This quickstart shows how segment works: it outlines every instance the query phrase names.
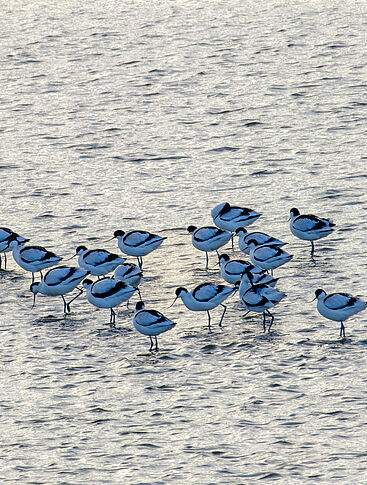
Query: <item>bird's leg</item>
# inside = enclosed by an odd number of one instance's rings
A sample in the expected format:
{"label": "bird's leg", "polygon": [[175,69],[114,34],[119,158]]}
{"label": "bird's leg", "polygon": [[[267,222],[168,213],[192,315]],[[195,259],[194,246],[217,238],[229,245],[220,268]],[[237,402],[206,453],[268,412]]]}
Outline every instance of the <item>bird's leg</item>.
{"label": "bird's leg", "polygon": [[153,341],[151,336],[149,336],[150,340],[151,343],[150,348],[149,350],[152,351],[153,347]]}
{"label": "bird's leg", "polygon": [[7,265],[7,260],[6,253],[4,253],[4,269],[6,269]]}
{"label": "bird's leg", "polygon": [[312,240],[311,243],[311,256],[313,256],[315,248],[314,246],[314,242]]}
{"label": "bird's leg", "polygon": [[[61,295],[62,299],[63,299],[64,307],[64,314],[65,316],[68,312],[68,306],[66,301],[65,300],[64,295]],[[69,311],[70,313],[70,310]]]}
{"label": "bird's leg", "polygon": [[208,319],[208,326],[210,330],[211,328],[211,318],[210,313],[207,309]]}
{"label": "bird's leg", "polygon": [[206,252],[206,268],[204,269],[208,270],[209,259],[208,256],[208,252]]}
{"label": "bird's leg", "polygon": [[345,337],[345,328],[343,322],[341,322],[340,332],[340,336]]}
{"label": "bird's leg", "polygon": [[115,317],[116,315],[112,307],[111,306],[110,322],[108,322],[114,326],[115,324]]}
{"label": "bird's leg", "polygon": [[270,330],[274,320],[274,316],[268,311],[270,310],[266,310],[267,314],[271,317],[271,319],[270,323],[268,327],[268,333]]}
{"label": "bird's leg", "polygon": [[263,313],[263,330],[265,334],[266,331],[266,315],[264,311]]}
{"label": "bird's leg", "polygon": [[138,293],[140,300],[141,301],[143,301],[142,298],[140,291],[138,287],[136,287],[136,289]]}
{"label": "bird's leg", "polygon": [[34,274],[32,271],[32,284],[33,284],[35,279]]}
{"label": "bird's leg", "polygon": [[137,256],[137,259],[140,270],[142,270],[143,265],[143,261],[141,256]]}
{"label": "bird's leg", "polygon": [[158,345],[157,336],[155,336],[155,350],[158,351]]}
{"label": "bird's leg", "polygon": [[222,324],[222,321],[226,312],[227,307],[225,307],[227,306],[223,304],[219,304],[223,307],[224,307],[224,311],[223,311],[219,324],[220,328]]}
{"label": "bird's leg", "polygon": [[66,305],[68,312],[69,314],[70,312],[70,303],[71,303],[75,300],[83,293],[83,289],[77,288],[79,291],[79,293],[69,301]]}

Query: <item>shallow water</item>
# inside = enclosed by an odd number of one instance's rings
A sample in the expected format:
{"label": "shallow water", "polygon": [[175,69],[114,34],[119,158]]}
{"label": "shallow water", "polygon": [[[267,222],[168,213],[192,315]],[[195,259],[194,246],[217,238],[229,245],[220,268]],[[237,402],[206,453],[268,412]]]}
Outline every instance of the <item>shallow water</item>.
{"label": "shallow water", "polygon": [[[3,209],[1,223],[68,259],[79,244],[118,251],[115,240],[106,243],[116,229],[145,229],[168,237],[160,249],[145,258],[141,291],[148,307],[159,309],[178,324],[159,338],[161,351],[149,353],[149,339],[135,332],[132,323],[134,303],[119,308],[116,329],[108,328],[109,311],[92,307],[83,296],[73,304],[71,316],[62,317],[62,299],[38,296],[36,308],[31,309],[30,277],[9,256],[7,270],[0,272],[1,387],[0,396],[2,441],[0,478],[3,483],[71,484],[92,483],[252,483],[258,481],[286,483],[364,483],[367,464],[364,428],[366,417],[366,313],[347,321],[347,339],[340,340],[338,324],[320,317],[312,300],[316,288],[347,292],[366,298],[366,157],[364,152],[366,96],[365,39],[366,5],[362,2],[346,3],[298,2],[290,7],[285,2],[213,2],[201,7],[195,2],[59,2],[8,2],[1,19],[0,132],[0,191]],[[287,296],[274,310],[275,322],[271,332],[263,334],[260,315],[247,315],[235,297],[230,299],[222,330],[217,327],[221,310],[213,310],[213,332],[208,332],[206,314],[189,312],[180,301],[170,308],[176,287],[221,280],[212,254],[209,275],[205,270],[205,255],[192,247],[187,225],[211,225],[210,209],[222,201],[256,209],[264,215],[252,227],[287,241],[294,260],[275,271]],[[295,239],[288,229],[289,208],[333,218],[338,231],[316,244],[315,261],[311,261],[308,243]],[[244,257],[229,246],[225,249],[232,257]]]}

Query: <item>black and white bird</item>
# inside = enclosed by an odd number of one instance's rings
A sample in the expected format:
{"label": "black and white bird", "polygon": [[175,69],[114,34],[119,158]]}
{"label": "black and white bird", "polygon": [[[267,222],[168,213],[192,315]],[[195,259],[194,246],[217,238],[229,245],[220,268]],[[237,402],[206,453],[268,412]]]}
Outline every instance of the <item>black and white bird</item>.
{"label": "black and white bird", "polygon": [[0,270],[2,267],[2,261],[1,254],[3,254],[4,260],[4,269],[6,269],[7,258],[6,257],[6,253],[11,251],[10,243],[16,239],[19,243],[24,243],[29,240],[19,235],[8,228],[2,227],[0,229]]}
{"label": "black and white bird", "polygon": [[237,228],[241,227],[245,227],[253,223],[259,218],[261,214],[251,209],[234,206],[232,206],[227,202],[218,205],[213,208],[211,212],[212,217],[214,222],[216,226],[227,231],[234,232]]}
{"label": "black and white bird", "polygon": [[161,236],[150,233],[146,231],[135,230],[133,231],[125,232],[121,230],[116,230],[113,237],[117,239],[119,248],[123,253],[137,258],[140,269],[142,269],[143,263],[142,257],[150,253],[159,247],[166,238]]}
{"label": "black and white bird", "polygon": [[114,325],[116,315],[113,308],[128,300],[134,293],[137,289],[121,281],[109,277],[105,277],[94,282],[88,278],[83,281],[83,287],[85,288],[88,301],[95,306],[101,308],[110,308],[110,324]]}
{"label": "black and white bird", "polygon": [[340,336],[345,337],[345,332],[344,321],[350,317],[366,309],[367,307],[367,303],[346,293],[337,293],[327,294],[323,289],[317,289],[315,292],[315,299],[317,299],[317,309],[321,315],[328,319],[340,322]]}
{"label": "black and white bird", "polygon": [[268,329],[269,332],[274,320],[274,315],[268,310],[278,304],[286,295],[286,294],[275,289],[267,285],[260,284],[251,286],[241,297],[241,301],[247,310],[263,314],[263,325],[264,333],[266,330],[266,316],[270,316],[271,320]]}
{"label": "black and white bird", "polygon": [[154,345],[152,337],[155,337],[155,350],[158,350],[158,345],[157,336],[173,328],[176,324],[170,320],[158,311],[145,309],[145,304],[141,301],[136,304],[135,314],[133,319],[133,323],[137,331],[145,335],[149,336],[151,345],[150,346],[150,350],[152,350]]}
{"label": "black and white bird", "polygon": [[209,260],[208,256],[208,252],[216,251],[219,259],[218,249],[226,244],[232,237],[232,233],[218,228],[213,226],[208,226],[197,228],[196,226],[190,225],[186,230],[192,235],[192,243],[195,248],[206,253],[206,269],[208,269],[208,264]]}
{"label": "black and white bird", "polygon": [[208,316],[208,325],[210,329],[211,320],[210,311],[220,305],[224,308],[219,324],[221,326],[227,307],[223,303],[227,298],[235,292],[237,288],[223,285],[219,285],[208,283],[202,283],[190,292],[186,288],[180,287],[175,290],[176,297],[171,306],[173,305],[178,298],[181,298],[184,304],[189,310],[196,311],[206,311]]}
{"label": "black and white bird", "polygon": [[42,278],[42,270],[43,270],[56,265],[62,258],[40,246],[24,246],[25,242],[17,239],[10,242],[10,247],[13,252],[13,257],[17,264],[25,270],[32,273],[32,284],[34,281],[34,272],[40,272]]}
{"label": "black and white bird", "polygon": [[[274,288],[279,280],[268,274],[262,270],[258,273],[254,273],[251,269],[247,269],[242,274],[239,286],[239,295],[240,299],[252,286],[257,285],[259,286],[259,292],[260,290],[260,284],[261,286]],[[267,296],[266,290],[263,295]]]}
{"label": "black and white bird", "polygon": [[238,242],[239,249],[246,254],[250,254],[250,248],[248,244],[248,240],[256,241],[257,245],[269,245],[281,247],[288,244],[284,242],[266,234],[261,232],[255,232],[249,233],[245,228],[241,227],[234,232],[239,237]]}
{"label": "black and white bird", "polygon": [[246,270],[256,273],[261,274],[264,272],[260,268],[256,267],[251,263],[243,260],[230,260],[229,254],[221,254],[219,257],[220,272],[221,276],[227,283],[234,284],[239,281],[240,281],[243,274]]}
{"label": "black and white bird", "polygon": [[75,255],[78,255],[78,263],[80,267],[90,272],[90,274],[99,277],[104,276],[113,271],[120,265],[124,263],[126,259],[119,256],[104,249],[88,249],[82,245],[77,247]]}
{"label": "black and white bird", "polygon": [[283,250],[277,246],[264,245],[258,246],[256,241],[251,239],[247,242],[250,248],[250,258],[252,263],[256,266],[264,270],[272,272],[274,269],[290,261],[294,256]]}
{"label": "black and white bird", "polygon": [[64,266],[61,266],[51,269],[44,275],[41,282],[35,282],[31,284],[30,289],[34,295],[34,299],[33,306],[35,306],[36,296],[39,293],[49,296],[61,296],[64,304],[64,313],[70,313],[70,303],[72,302],[82,294],[83,290],[79,288],[79,293],[67,303],[63,296],[73,291],[77,286],[90,272],[80,268]]}
{"label": "black and white bird", "polygon": [[335,224],[330,220],[313,215],[305,215],[300,214],[299,210],[293,207],[290,211],[290,229],[293,234],[300,239],[311,241],[311,255],[314,255],[314,241],[329,236],[334,230]]}
{"label": "black and white bird", "polygon": [[117,280],[123,281],[132,286],[136,288],[141,301],[142,300],[140,291],[138,287],[142,279],[143,275],[142,270],[136,265],[132,263],[126,262],[118,266],[115,271],[114,276]]}

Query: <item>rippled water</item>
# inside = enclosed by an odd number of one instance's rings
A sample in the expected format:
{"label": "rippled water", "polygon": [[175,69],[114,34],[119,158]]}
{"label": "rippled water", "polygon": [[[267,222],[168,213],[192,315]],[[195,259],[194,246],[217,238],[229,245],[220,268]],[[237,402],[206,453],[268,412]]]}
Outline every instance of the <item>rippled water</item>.
{"label": "rippled water", "polygon": [[[116,241],[106,242],[116,229],[146,229],[168,237],[160,249],[145,258],[145,279],[140,288],[147,305],[159,309],[178,323],[174,330],[160,337],[161,350],[150,354],[148,339],[135,332],[132,325],[133,306],[119,308],[117,329],[108,329],[108,310],[95,309],[82,297],[75,302],[71,316],[63,318],[61,299],[39,296],[36,308],[31,310],[30,277],[9,258],[8,269],[0,272],[1,368],[1,483],[73,484],[90,483],[252,483],[258,481],[286,483],[366,483],[367,453],[365,441],[366,403],[366,313],[346,322],[347,339],[339,340],[338,325],[321,317],[311,301],[318,286],[329,292],[342,290],[366,298],[366,155],[364,150],[366,101],[366,2],[323,2],[239,1],[198,3],[193,1],[119,2],[11,2],[2,7],[1,25],[0,124],[1,224],[68,258],[79,244],[117,251]],[[189,312],[181,302],[169,309],[177,285],[191,288],[202,281],[221,281],[216,270],[205,273],[205,255],[192,247],[186,226],[211,224],[211,207],[223,201],[259,210],[263,215],[253,227],[288,241],[293,261],[275,272],[288,296],[274,311],[276,318],[272,333],[263,334],[259,315],[246,316],[235,298],[230,300],[222,331],[215,325],[221,311],[213,310],[213,332],[208,332],[205,314]],[[333,218],[339,231],[316,245],[315,261],[310,260],[309,245],[292,237],[287,221],[290,207]]]}

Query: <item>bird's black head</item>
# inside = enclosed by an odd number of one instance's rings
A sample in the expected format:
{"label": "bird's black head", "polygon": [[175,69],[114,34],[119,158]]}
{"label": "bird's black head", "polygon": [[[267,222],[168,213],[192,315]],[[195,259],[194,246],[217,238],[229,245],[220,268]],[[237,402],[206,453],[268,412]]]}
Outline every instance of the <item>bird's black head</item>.
{"label": "bird's black head", "polygon": [[117,237],[122,236],[126,233],[124,231],[120,230],[116,230],[114,233],[114,237]]}
{"label": "bird's black head", "polygon": [[315,295],[317,299],[320,295],[321,295],[325,293],[325,291],[321,289],[317,289],[315,292]]}
{"label": "bird's black head", "polygon": [[196,226],[191,225],[187,227],[187,231],[190,233],[193,233],[197,228]]}
{"label": "bird's black head", "polygon": [[176,296],[179,297],[179,296],[182,292],[186,292],[188,290],[184,289],[186,288],[180,287],[176,289],[175,292]]}
{"label": "bird's black head", "polygon": [[87,250],[86,246],[82,245],[81,245],[77,247],[76,250],[76,254],[77,254],[82,251],[86,251]]}
{"label": "bird's black head", "polygon": [[136,311],[140,311],[144,309],[144,305],[145,306],[143,301],[140,301],[136,303],[136,308],[135,306]]}
{"label": "bird's black head", "polygon": [[295,217],[299,215],[300,215],[300,213],[298,209],[294,208],[293,207],[290,211],[291,216]]}
{"label": "bird's black head", "polygon": [[247,232],[247,231],[244,227],[240,227],[235,230],[235,234],[237,235],[241,233],[246,234]]}

